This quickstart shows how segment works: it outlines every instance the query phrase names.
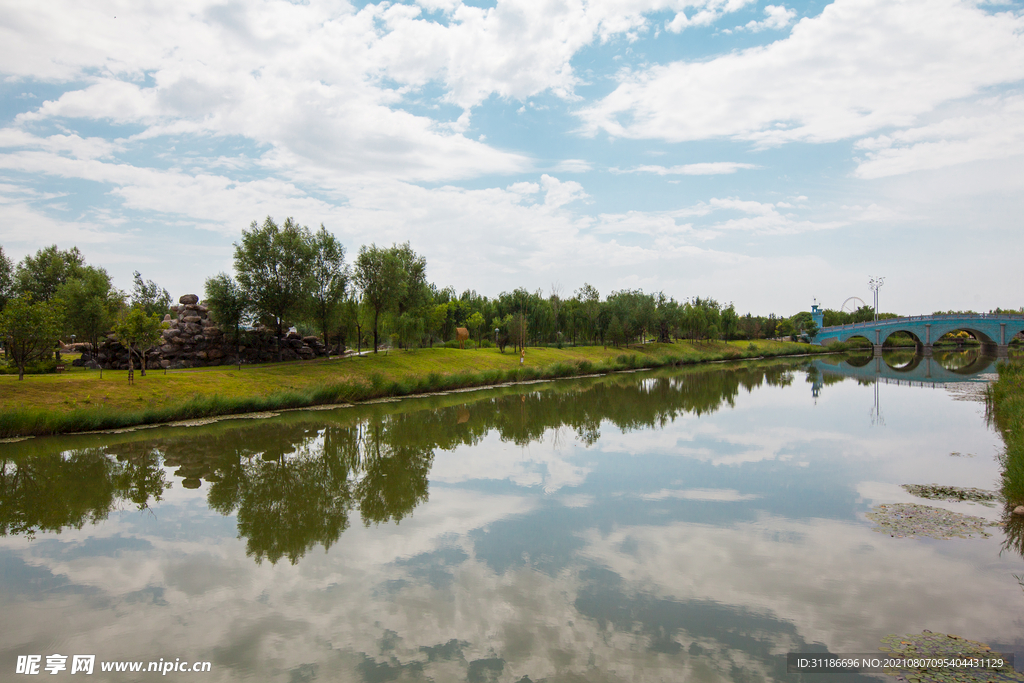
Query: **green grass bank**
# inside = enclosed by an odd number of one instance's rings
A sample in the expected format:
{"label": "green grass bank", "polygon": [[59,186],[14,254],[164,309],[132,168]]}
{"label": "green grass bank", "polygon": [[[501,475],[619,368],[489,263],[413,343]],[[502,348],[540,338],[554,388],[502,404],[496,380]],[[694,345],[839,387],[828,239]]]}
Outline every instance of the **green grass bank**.
{"label": "green grass bank", "polygon": [[495,349],[463,350],[439,348],[397,351],[336,359],[247,366],[223,366],[172,371],[150,371],[142,378],[137,370],[133,386],[127,383],[127,371],[89,371],[77,369],[58,375],[32,375],[19,382],[15,376],[0,376],[0,439],[111,429],[225,415],[344,403],[490,385],[727,360],[763,358],[836,351],[804,344],[761,340],[754,342],[648,344],[621,348],[607,347],[528,348],[523,365],[518,354],[500,353]]}
{"label": "green grass bank", "polygon": [[1024,363],[1000,363],[998,380],[989,387],[991,417],[1002,435],[1006,448],[1004,453],[1002,491],[1003,496],[1010,508],[1024,504]]}

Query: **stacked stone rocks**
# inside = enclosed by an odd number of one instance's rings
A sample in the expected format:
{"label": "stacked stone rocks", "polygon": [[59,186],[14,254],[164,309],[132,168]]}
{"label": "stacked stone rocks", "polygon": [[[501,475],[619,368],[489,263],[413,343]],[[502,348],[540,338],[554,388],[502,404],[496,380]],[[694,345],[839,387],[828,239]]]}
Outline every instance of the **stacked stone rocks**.
{"label": "stacked stone rocks", "polygon": [[159,366],[165,368],[180,368],[197,367],[222,364],[226,356],[224,334],[210,318],[208,308],[200,304],[198,296],[194,294],[187,294],[180,297],[178,305],[172,305],[170,309],[176,318],[169,314],[165,316],[164,322],[167,327],[161,333],[163,342],[156,350]]}
{"label": "stacked stone rocks", "polygon": [[[209,308],[200,304],[197,294],[186,294],[179,298],[179,304],[170,307],[171,313],[164,317],[165,328],[161,332],[161,342],[146,354],[146,368],[178,369],[238,363],[240,354],[243,363],[271,362],[277,360],[277,341],[273,331],[261,328],[243,333],[243,345],[237,348],[209,316]],[[108,369],[128,369],[128,351],[117,340],[115,335],[109,334],[94,354],[84,354],[75,364]],[[280,338],[281,360],[307,360],[326,355],[326,348],[316,336],[303,337],[294,331]]]}

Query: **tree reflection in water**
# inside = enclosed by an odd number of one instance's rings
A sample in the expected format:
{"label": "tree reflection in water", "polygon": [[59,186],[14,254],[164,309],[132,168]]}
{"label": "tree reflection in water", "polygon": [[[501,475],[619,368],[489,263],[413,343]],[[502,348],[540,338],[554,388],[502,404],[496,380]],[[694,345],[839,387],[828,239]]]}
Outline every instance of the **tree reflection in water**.
{"label": "tree reflection in water", "polygon": [[134,504],[140,510],[148,507],[151,501],[159,501],[164,490],[169,486],[157,455],[149,448],[129,448],[116,457],[110,457],[101,447],[34,454],[14,460],[6,458],[0,459],[0,535],[25,535],[31,537],[38,531],[59,533],[64,528],[81,529],[86,522],[96,523],[107,518],[111,510],[126,503]]}
{"label": "tree reflection in water", "polygon": [[760,366],[744,366],[639,375],[629,374],[547,384],[534,388],[513,387],[433,400],[374,404],[331,413],[298,412],[267,420],[226,421],[205,427],[170,431],[153,439],[148,432],[41,439],[10,445],[0,461],[0,533],[27,535],[98,522],[127,501],[141,510],[159,499],[168,484],[163,467],[173,467],[184,488],[197,488],[207,480],[209,507],[225,515],[236,514],[239,536],[246,539],[248,556],[275,563],[286,556],[293,565],[316,544],[328,550],[348,527],[354,511],[366,525],[401,521],[428,498],[428,477],[436,449],[448,450],[480,442],[491,431],[502,440],[524,446],[543,438],[546,432],[570,427],[583,445],[593,445],[600,437],[600,424],[607,421],[624,431],[661,427],[684,413],[706,414],[732,404],[740,389],[792,383],[794,363],[771,363]]}
{"label": "tree reflection in water", "polygon": [[[402,442],[395,420],[387,418],[341,426],[278,425],[272,422],[245,431],[245,443],[260,444],[259,449],[235,445],[232,453],[221,451],[208,461],[202,477],[211,482],[207,499],[211,508],[225,515],[236,514],[239,536],[246,538],[247,554],[259,562],[267,559],[274,563],[286,556],[293,565],[317,543],[328,550],[348,526],[351,513],[357,509],[365,524],[399,521],[427,498],[428,473],[434,457],[432,447],[412,447]],[[167,446],[165,463],[184,463],[184,452],[188,452],[193,463],[195,450],[176,442]],[[237,434],[230,441],[237,445]]]}

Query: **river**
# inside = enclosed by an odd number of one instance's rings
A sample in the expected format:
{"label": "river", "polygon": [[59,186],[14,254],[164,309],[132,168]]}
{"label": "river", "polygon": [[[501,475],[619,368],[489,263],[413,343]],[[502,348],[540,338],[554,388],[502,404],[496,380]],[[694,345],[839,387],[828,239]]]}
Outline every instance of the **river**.
{"label": "river", "polygon": [[[1001,526],[984,526],[970,538],[902,537],[867,516],[882,505],[926,505],[999,523],[1002,505],[923,499],[900,486],[923,483],[998,490],[1003,444],[985,419],[984,387],[995,367],[968,353],[937,354],[932,378],[905,358],[791,360],[619,374],[189,425],[0,443],[0,679],[11,680],[20,656],[63,657],[94,655],[100,680],[151,680],[154,673],[100,673],[100,661],[210,662],[207,674],[169,672],[168,678],[213,681],[731,681],[800,680],[784,671],[786,652],[875,653],[886,636],[934,631],[984,642],[1003,652],[1024,651],[1024,562]],[[858,681],[863,674],[845,674],[833,680]]]}

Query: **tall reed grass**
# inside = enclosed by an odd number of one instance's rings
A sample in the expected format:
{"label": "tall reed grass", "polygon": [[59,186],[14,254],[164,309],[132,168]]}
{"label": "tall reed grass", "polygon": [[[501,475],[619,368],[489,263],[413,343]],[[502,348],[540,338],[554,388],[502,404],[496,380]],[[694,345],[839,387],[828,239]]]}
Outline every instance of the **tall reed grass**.
{"label": "tall reed grass", "polygon": [[1002,493],[1007,505],[1010,509],[1019,505],[1024,505],[1024,364],[1017,362],[1001,362],[998,366],[999,379],[989,387],[988,396],[989,414],[1002,435],[1006,448],[1002,458],[1003,471],[1002,478]]}

